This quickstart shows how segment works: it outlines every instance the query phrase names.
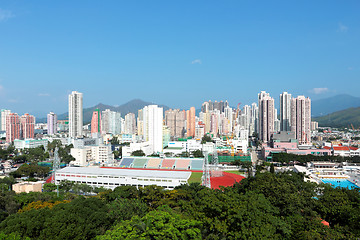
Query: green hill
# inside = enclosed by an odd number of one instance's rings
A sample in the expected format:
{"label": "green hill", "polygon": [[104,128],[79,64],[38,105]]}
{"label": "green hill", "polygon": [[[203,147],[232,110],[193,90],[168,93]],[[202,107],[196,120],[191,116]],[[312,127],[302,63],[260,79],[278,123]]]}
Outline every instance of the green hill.
{"label": "green hill", "polygon": [[332,113],[325,116],[313,118],[312,120],[315,121],[319,122],[319,126],[322,127],[338,127],[336,128],[345,127],[351,127],[351,124],[353,124],[354,128],[359,128],[360,126],[360,107],[356,107],[358,108],[350,108]]}

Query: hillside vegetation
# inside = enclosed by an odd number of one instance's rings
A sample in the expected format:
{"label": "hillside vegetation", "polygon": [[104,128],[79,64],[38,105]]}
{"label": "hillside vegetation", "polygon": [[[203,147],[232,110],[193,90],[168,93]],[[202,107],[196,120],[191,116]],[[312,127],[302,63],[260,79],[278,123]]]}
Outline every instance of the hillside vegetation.
{"label": "hillside vegetation", "polygon": [[322,99],[312,101],[312,116],[316,117],[323,116],[339,111],[340,111],[351,108],[355,108],[360,107],[360,98],[345,94],[342,94],[338,95]]}
{"label": "hillside vegetation", "polygon": [[319,126],[322,127],[337,127],[335,128],[347,127],[347,128],[351,127],[351,123],[356,128],[360,128],[360,107],[356,107],[358,108],[351,108],[344,110],[332,113],[328,115],[320,117],[313,118],[313,121],[315,121],[319,122]]}

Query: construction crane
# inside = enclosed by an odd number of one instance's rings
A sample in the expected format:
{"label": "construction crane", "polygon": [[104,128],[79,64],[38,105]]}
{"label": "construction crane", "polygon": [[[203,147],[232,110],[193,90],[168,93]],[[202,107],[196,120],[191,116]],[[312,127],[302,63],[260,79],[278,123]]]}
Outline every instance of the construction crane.
{"label": "construction crane", "polygon": [[[231,156],[234,157],[235,151],[234,150],[234,146],[232,140],[230,143],[229,138],[230,137],[226,136],[227,141],[227,145],[231,148]],[[233,140],[233,137],[232,138]]]}

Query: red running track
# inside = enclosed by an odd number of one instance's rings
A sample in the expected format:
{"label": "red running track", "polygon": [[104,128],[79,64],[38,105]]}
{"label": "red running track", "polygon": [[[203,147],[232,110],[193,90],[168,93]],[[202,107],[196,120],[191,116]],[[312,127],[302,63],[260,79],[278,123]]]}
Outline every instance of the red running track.
{"label": "red running track", "polygon": [[220,189],[220,186],[229,187],[227,186],[232,186],[235,182],[239,182],[243,179],[246,178],[242,176],[237,174],[225,172],[223,172],[223,176],[221,177],[212,177],[210,178],[211,184],[211,188],[214,189]]}
{"label": "red running track", "polygon": [[48,183],[52,183],[53,177],[53,175],[52,175],[48,178],[47,178],[45,182]]}

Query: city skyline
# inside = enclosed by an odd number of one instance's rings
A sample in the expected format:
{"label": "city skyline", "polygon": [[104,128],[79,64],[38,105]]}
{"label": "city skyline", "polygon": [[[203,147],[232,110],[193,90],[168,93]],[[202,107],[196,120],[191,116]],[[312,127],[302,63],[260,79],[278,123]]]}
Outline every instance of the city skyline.
{"label": "city skyline", "polygon": [[[110,1],[105,4],[101,3],[45,2],[39,4],[23,1],[4,1],[0,6],[0,31],[2,35],[0,42],[0,94],[1,108],[23,113],[27,112],[43,118],[50,111],[57,113],[66,112],[67,95],[74,89],[88,96],[84,101],[84,107],[93,106],[101,102],[110,105],[117,105],[136,98],[159,104],[165,104],[173,108],[187,109],[210,99],[228,100],[232,107],[239,102],[250,104],[256,101],[256,94],[264,89],[274,97],[287,90],[295,96],[304,95],[314,100],[344,93],[359,97],[356,86],[360,69],[358,43],[360,39],[359,2],[351,1],[344,3],[328,1],[290,3],[285,1],[268,2],[262,1],[256,3],[231,1],[226,3],[190,2],[159,2],[155,4],[147,2],[136,3]],[[218,84],[224,85],[224,91],[219,91]],[[226,89],[237,89],[233,93]]]}
{"label": "city skyline", "polygon": [[[228,102],[228,99],[208,99],[200,103],[192,104],[188,107],[176,107],[168,105],[165,103],[161,103],[149,102],[145,100],[137,98],[138,99],[130,99],[123,103],[119,104],[112,105],[101,103],[100,102],[95,105],[89,106],[83,106],[83,110],[94,108],[98,108],[99,106],[106,107],[112,107],[116,108],[120,106],[125,105],[134,101],[140,101],[149,105],[158,105],[161,107],[167,107],[173,110],[185,110],[190,108],[194,106],[197,113],[201,111],[204,103],[209,101],[215,103]],[[24,114],[28,113],[33,115],[39,120],[44,122],[47,118],[47,114],[53,112],[52,110],[42,113],[41,111],[40,115],[33,114],[33,112],[25,109],[25,111],[16,111],[16,108],[7,108],[2,105],[1,108],[3,110],[9,110],[12,112],[16,112],[20,114]],[[241,110],[246,105],[251,105],[258,102],[258,100],[254,100],[253,102],[248,102],[244,103],[240,101],[232,103],[228,103],[229,108],[237,110],[237,105],[239,104]],[[67,114],[67,118],[69,117],[68,106],[68,98],[65,107],[66,109],[61,112],[55,112],[55,114],[60,115]],[[280,110],[281,106],[281,102],[280,98],[276,96],[275,101],[275,109]],[[125,115],[128,113],[135,113],[138,111],[130,112],[126,112],[124,113],[120,111],[115,111]],[[297,95],[293,94],[293,96],[303,96],[308,97],[310,95],[302,94]],[[316,99],[322,101],[326,99],[330,99],[331,98]],[[357,98],[350,95],[346,95],[352,98]],[[84,103],[86,100],[86,95],[83,101]],[[67,99],[71,93],[71,91],[67,96]],[[279,94],[279,96],[283,93],[287,90]],[[79,92],[78,89],[74,91]],[[269,91],[263,90],[267,93]],[[312,117],[319,117],[317,115]],[[270,91],[269,94],[273,95]],[[336,96],[342,96],[341,94]],[[262,90],[258,92],[262,92]],[[358,99],[360,100],[360,96]],[[280,116],[280,111],[279,113]]]}

